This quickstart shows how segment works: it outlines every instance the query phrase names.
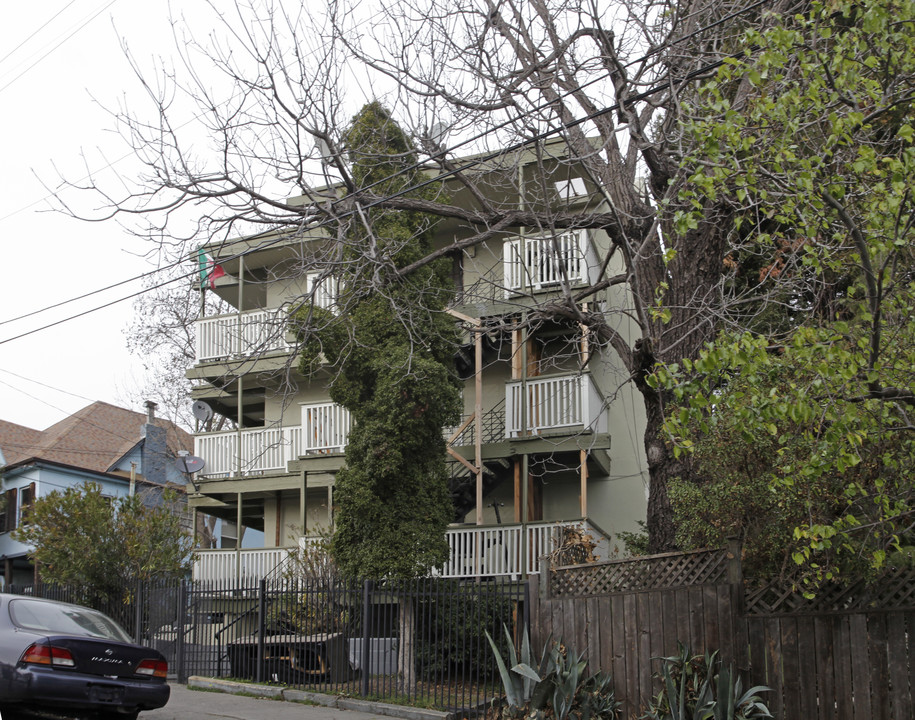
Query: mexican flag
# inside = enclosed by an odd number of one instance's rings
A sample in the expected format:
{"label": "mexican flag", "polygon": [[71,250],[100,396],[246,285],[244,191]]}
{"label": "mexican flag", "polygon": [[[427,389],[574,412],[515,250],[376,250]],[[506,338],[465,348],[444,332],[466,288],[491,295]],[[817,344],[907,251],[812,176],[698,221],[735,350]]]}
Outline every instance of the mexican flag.
{"label": "mexican flag", "polygon": [[215,261],[207,256],[201,247],[198,251],[198,263],[200,279],[200,286],[203,290],[208,283],[210,289],[215,289],[215,280],[226,275],[225,271],[221,265],[215,263]]}

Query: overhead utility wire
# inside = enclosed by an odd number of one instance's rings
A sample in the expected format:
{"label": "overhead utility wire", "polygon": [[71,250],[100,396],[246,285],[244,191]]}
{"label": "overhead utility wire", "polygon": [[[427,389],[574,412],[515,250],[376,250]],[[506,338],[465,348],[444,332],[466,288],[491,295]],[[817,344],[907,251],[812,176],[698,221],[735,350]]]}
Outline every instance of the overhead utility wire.
{"label": "overhead utility wire", "polygon": [[11,49],[7,54],[0,58],[0,65],[4,62],[58,17],[77,1],[75,0],[71,0],[68,4],[58,11],[18,44],[15,48]]}
{"label": "overhead utility wire", "polygon": [[[116,282],[105,287],[94,290],[35,310],[10,319],[0,321],[0,326],[19,321],[86,298],[111,290],[120,286],[142,280],[146,278],[180,265],[184,261],[180,261]],[[151,290],[162,285],[147,288]]]}
{"label": "overhead utility wire", "polygon": [[81,30],[99,15],[116,2],[118,0],[110,0],[107,5],[103,6],[93,15],[87,19],[71,33],[62,39],[54,46],[21,72],[4,85],[0,87],[0,92],[5,90],[31,70],[72,37]]}
{"label": "overhead utility wire", "polygon": [[[368,209],[458,174],[509,153],[514,152],[558,134],[571,127],[580,125],[619,109],[619,102],[561,126],[540,133],[502,149],[479,157],[429,179],[368,203],[362,209]],[[150,291],[198,274],[199,270],[194,270],[140,291],[6,339],[0,340],[0,345],[25,337],[133,298]],[[761,0],[759,2],[664,46],[654,49],[640,58],[626,63],[625,67],[641,62],[660,51],[721,23],[771,1]],[[677,79],[676,83],[686,83],[719,67],[727,60],[742,57],[745,53],[739,52],[698,68]],[[510,118],[492,129],[479,134],[429,157],[433,159],[443,157],[455,149],[486,136],[494,130],[503,128],[519,118]],[[225,263],[285,241],[287,237],[281,236],[270,241],[223,258]],[[626,99],[629,103],[641,101],[668,88],[672,84],[668,81]],[[394,177],[426,166],[426,161],[398,171]],[[132,281],[138,278],[132,278],[80,297],[92,295]],[[177,261],[158,270],[146,273],[141,277],[179,266],[183,261]],[[604,78],[597,78],[567,92],[567,96]],[[330,224],[331,220],[323,220],[312,225],[310,229],[319,229]],[[338,216],[335,220],[353,215],[355,211],[348,211]],[[3,324],[45,311],[39,310],[20,318],[4,321]],[[546,109],[552,103],[545,103],[536,109]],[[368,190],[379,183],[374,183],[361,190]],[[55,307],[66,304],[71,301],[60,302]],[[342,201],[334,201],[333,206]],[[256,238],[258,233],[250,237]]]}

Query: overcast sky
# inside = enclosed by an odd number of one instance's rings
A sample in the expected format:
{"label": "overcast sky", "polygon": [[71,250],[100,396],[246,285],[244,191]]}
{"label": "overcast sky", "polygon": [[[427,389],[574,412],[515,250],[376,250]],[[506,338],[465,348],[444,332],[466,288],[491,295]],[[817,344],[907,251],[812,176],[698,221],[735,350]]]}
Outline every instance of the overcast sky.
{"label": "overcast sky", "polygon": [[[49,210],[49,190],[41,183],[56,186],[60,174],[77,181],[107,164],[116,172],[136,172],[103,106],[113,107],[123,100],[142,104],[142,93],[121,49],[122,37],[136,57],[151,65],[153,56],[173,56],[169,3],[164,0],[46,0],[34,3],[8,3],[0,27],[0,141],[4,146],[0,222],[0,418],[41,430],[96,399],[127,406],[131,391],[142,382],[137,360],[126,349],[125,329],[132,314],[132,302],[128,300],[73,320],[67,318],[137,292],[141,286],[135,282],[54,310],[16,320],[22,316],[139,275],[154,268],[144,256],[150,246],[112,222],[89,224]],[[184,0],[176,7],[206,24],[213,17],[202,0]],[[70,191],[64,194],[67,201],[84,205],[91,198]],[[32,333],[40,327],[61,321],[59,325]]]}

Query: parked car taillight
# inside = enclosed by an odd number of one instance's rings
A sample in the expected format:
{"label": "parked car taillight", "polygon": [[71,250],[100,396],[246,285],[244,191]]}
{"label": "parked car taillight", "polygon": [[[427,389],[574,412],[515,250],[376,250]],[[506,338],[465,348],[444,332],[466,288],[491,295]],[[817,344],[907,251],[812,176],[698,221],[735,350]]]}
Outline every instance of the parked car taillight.
{"label": "parked car taillight", "polygon": [[140,662],[135,671],[135,674],[166,679],[168,663],[163,660],[145,659]]}
{"label": "parked car taillight", "polygon": [[33,664],[37,664],[67,667],[74,667],[75,663],[72,655],[68,649],[38,643],[34,643],[24,652],[21,658],[21,662]]}

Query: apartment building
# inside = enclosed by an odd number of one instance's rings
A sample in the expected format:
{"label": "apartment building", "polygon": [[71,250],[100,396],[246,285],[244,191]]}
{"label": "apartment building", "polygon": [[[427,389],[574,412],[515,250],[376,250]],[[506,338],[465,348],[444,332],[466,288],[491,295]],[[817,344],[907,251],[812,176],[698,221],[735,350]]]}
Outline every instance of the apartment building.
{"label": "apartment building", "polygon": [[[464,417],[457,427],[445,429],[456,519],[448,534],[452,558],[439,572],[446,576],[521,575],[536,571],[540,556],[552,550],[562,526],[585,527],[598,543],[598,556],[614,553],[616,532],[636,530],[646,511],[647,466],[642,445],[644,411],[615,356],[580,324],[542,312],[546,305],[623,271],[602,231],[521,228],[497,234],[452,255],[455,296],[450,311],[464,338],[456,353],[456,367],[464,382]],[[306,303],[337,313],[337,281],[326,251],[331,239],[326,229],[297,233],[270,233],[204,249],[213,269],[201,292],[215,292],[234,312],[197,320],[197,361],[189,373],[203,427],[195,436],[195,453],[205,461],[191,506],[248,532],[246,545],[201,553],[196,570],[200,578],[271,573],[290,547],[334,527],[334,477],[342,466],[350,423],[348,413],[328,399],[329,372],[306,377],[297,370],[294,337],[287,322],[290,311]],[[494,201],[513,206],[549,202],[581,213],[601,210],[602,197],[577,169],[556,161],[544,171],[543,157],[515,162],[511,171],[491,166],[478,171]],[[607,323],[632,345],[626,285],[613,284],[581,301],[583,311],[604,314]],[[436,246],[447,247],[472,232],[455,219],[436,224]],[[450,202],[472,207],[474,195],[455,183]]]}

